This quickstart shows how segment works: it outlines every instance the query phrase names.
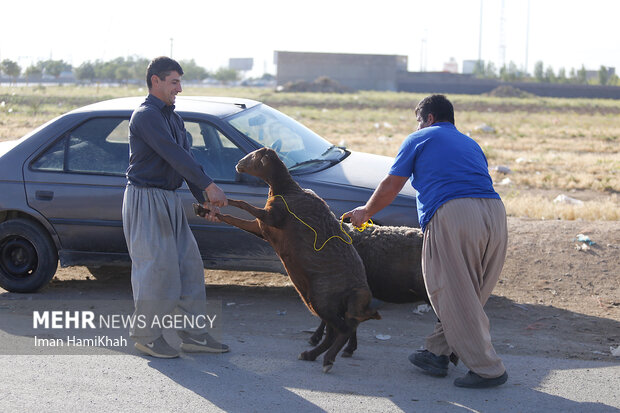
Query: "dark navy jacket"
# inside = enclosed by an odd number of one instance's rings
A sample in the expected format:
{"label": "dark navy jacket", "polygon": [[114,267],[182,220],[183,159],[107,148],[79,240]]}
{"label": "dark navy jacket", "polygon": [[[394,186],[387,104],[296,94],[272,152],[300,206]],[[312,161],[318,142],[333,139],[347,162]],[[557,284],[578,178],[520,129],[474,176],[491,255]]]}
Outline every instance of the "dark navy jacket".
{"label": "dark navy jacket", "polygon": [[204,202],[202,191],[213,182],[190,152],[190,145],[186,135],[183,119],[174,110],[175,106],[167,106],[161,99],[149,94],[145,101],[133,112],[129,126],[129,166],[126,173],[129,184],[141,187],[154,187],[169,190],[175,190],[180,188],[184,179],[195,198],[200,202]]}

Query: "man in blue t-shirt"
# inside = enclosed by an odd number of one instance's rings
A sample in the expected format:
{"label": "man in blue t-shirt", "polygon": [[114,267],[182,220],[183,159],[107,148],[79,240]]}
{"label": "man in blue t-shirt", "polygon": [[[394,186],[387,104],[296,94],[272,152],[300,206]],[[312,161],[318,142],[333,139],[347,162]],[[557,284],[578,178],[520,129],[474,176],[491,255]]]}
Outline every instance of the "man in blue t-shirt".
{"label": "man in blue t-shirt", "polygon": [[422,268],[427,292],[434,310],[439,319],[432,334],[427,337],[424,350],[411,354],[409,358],[412,363],[430,374],[443,377],[447,375],[449,361],[461,359],[470,370],[467,375],[453,381],[456,386],[474,388],[495,387],[507,381],[506,369],[493,348],[489,331],[489,321],[483,308],[499,278],[505,260],[507,244],[506,214],[502,201],[493,188],[486,158],[480,146],[472,139],[458,131],[454,124],[454,111],[451,103],[444,95],[431,95],[421,100],[415,109],[419,129],[405,139],[389,173],[380,184],[366,204],[346,213],[354,225],[360,226],[379,211],[391,203],[409,178],[417,194],[418,219],[424,234],[422,257]]}

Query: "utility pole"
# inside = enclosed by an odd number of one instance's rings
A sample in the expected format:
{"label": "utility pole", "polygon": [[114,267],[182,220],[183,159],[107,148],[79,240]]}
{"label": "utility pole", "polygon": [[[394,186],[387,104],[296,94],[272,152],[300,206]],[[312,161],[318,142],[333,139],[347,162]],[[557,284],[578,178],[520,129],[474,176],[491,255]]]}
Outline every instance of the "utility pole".
{"label": "utility pole", "polygon": [[425,28],[424,36],[421,40],[420,59],[420,72],[425,72],[426,70],[427,58],[427,31]]}
{"label": "utility pole", "polygon": [[526,76],[528,72],[528,62],[529,46],[529,42],[530,20],[530,0],[528,0],[527,9],[527,15],[526,34],[526,38],[525,59],[525,65],[524,70]]}
{"label": "utility pole", "polygon": [[499,37],[500,39],[499,50],[500,68],[506,66],[505,60],[506,51],[505,28],[505,0],[502,0],[501,3],[500,26],[500,33]]}
{"label": "utility pole", "polygon": [[482,37],[482,30],[483,22],[482,24],[483,14],[483,0],[480,0],[480,13],[479,32],[479,42],[478,59],[479,65],[481,61],[481,57]]}
{"label": "utility pole", "polygon": [[170,58],[173,58],[173,39],[171,36],[170,41]]}

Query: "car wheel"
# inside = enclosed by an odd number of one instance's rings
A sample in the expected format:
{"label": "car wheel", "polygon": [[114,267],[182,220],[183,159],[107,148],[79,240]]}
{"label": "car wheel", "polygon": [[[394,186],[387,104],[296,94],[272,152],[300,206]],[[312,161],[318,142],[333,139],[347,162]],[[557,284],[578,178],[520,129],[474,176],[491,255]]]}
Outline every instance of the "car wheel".
{"label": "car wheel", "polygon": [[131,267],[109,266],[101,266],[99,267],[86,267],[92,276],[98,280],[105,280],[114,278],[119,277],[125,278],[131,276]]}
{"label": "car wheel", "polygon": [[15,219],[0,223],[0,287],[12,292],[27,293],[36,291],[47,284],[55,274],[58,264],[58,256],[57,251],[50,237],[43,227],[31,221],[24,219]]}

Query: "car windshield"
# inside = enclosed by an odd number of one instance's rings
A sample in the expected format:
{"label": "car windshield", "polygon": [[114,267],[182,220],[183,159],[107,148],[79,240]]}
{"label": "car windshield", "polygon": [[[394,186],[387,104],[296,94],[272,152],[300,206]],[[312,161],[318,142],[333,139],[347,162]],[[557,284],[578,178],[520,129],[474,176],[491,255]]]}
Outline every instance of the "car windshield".
{"label": "car windshield", "polygon": [[284,114],[264,104],[260,104],[250,109],[234,115],[226,120],[236,129],[261,146],[270,147],[276,151],[289,170],[300,172],[307,172],[325,168],[343,159],[348,153],[342,148],[336,147],[300,123]]}

